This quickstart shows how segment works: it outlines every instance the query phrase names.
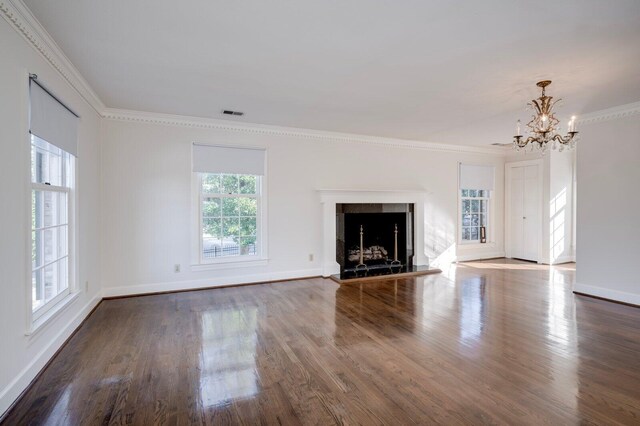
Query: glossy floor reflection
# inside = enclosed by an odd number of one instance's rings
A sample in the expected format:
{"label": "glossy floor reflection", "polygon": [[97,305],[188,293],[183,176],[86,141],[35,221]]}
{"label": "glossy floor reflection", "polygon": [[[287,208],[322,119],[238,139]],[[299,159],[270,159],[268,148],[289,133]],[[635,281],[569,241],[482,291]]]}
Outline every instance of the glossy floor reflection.
{"label": "glossy floor reflection", "polygon": [[550,267],[521,262],[495,260],[454,265],[442,274],[416,278],[341,285],[320,278],[279,283],[104,301],[5,420],[7,424],[258,424],[324,424],[345,423],[368,424],[547,424],[640,424],[640,309],[573,295],[574,265]]}

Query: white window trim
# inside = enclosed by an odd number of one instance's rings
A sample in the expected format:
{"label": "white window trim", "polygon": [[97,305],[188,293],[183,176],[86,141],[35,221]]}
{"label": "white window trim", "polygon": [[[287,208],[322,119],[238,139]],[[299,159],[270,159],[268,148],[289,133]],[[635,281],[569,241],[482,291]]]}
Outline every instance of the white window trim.
{"label": "white window trim", "polygon": [[[202,256],[202,239],[201,235],[202,223],[202,194],[200,190],[201,186],[201,173],[196,172],[192,172],[192,242],[191,267],[191,272],[247,267],[264,266],[268,265],[267,223],[267,175],[259,176],[260,186],[260,194],[256,195],[258,202],[258,209],[256,237],[258,249],[256,255],[231,256],[214,259],[209,259],[205,261]],[[219,196],[217,193],[212,195]]]}
{"label": "white window trim", "polygon": [[[27,278],[25,288],[25,302],[26,310],[25,335],[31,338],[53,321],[56,317],[68,308],[79,298],[80,290],[76,281],[79,271],[78,254],[76,250],[78,246],[77,221],[78,213],[77,208],[79,196],[77,190],[78,186],[77,175],[78,167],[77,158],[72,155],[73,171],[72,183],[68,202],[68,233],[69,279],[68,294],[56,303],[51,305],[50,309],[34,321],[32,305],[32,243],[25,244],[25,270]],[[30,71],[22,68],[23,80],[25,84],[21,85],[21,97],[23,101],[21,119],[22,135],[24,135],[22,157],[22,164],[28,165],[24,172],[24,191],[25,197],[24,212],[25,222],[23,235],[31,242],[32,224],[31,218],[32,210],[32,201],[31,192],[33,188],[31,165],[31,140],[29,116],[30,90]]]}
{"label": "white window trim", "polygon": [[[25,235],[30,243],[26,245],[26,270],[27,274],[26,297],[27,303],[26,336],[33,336],[79,298],[80,290],[77,285],[78,265],[76,249],[78,243],[76,230],[77,206],[77,158],[72,155],[72,175],[70,187],[61,187],[36,183],[32,182],[31,167],[26,167],[26,183],[25,187],[26,201],[25,205],[26,215]],[[32,243],[31,239],[32,231],[32,199],[31,194],[34,189],[41,189],[51,191],[68,192],[67,202],[68,216],[67,224],[68,234],[68,287],[50,301],[34,312],[33,308],[32,257]],[[26,164],[31,164],[31,136],[28,130],[28,120],[26,120],[26,130],[25,156],[27,160]]]}
{"label": "white window trim", "polygon": [[[33,319],[30,323],[25,334],[28,336],[32,336],[42,329],[56,317],[70,306],[70,305],[77,300],[80,295],[80,291],[76,291],[65,294],[65,297],[56,302],[54,306],[53,306],[36,319]],[[62,292],[59,296],[63,294]]]}
{"label": "white window trim", "polygon": [[487,225],[486,243],[481,243],[480,240],[462,240],[462,233],[463,226],[462,219],[462,199],[463,201],[462,192],[463,188],[458,188],[458,203],[457,226],[458,230],[457,235],[458,244],[467,247],[488,247],[495,245],[494,236],[494,200],[493,191],[489,191],[489,197],[473,198],[471,199],[487,200]]}

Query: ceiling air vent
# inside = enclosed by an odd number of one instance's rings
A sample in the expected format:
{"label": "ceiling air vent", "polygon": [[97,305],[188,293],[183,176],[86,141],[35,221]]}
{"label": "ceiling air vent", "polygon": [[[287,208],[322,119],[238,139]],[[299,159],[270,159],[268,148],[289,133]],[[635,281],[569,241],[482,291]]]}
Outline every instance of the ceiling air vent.
{"label": "ceiling air vent", "polygon": [[244,113],[239,111],[225,110],[224,110],[221,112],[225,115],[241,116],[245,114]]}
{"label": "ceiling air vent", "polygon": [[493,143],[490,145],[503,147],[510,146],[514,143]]}

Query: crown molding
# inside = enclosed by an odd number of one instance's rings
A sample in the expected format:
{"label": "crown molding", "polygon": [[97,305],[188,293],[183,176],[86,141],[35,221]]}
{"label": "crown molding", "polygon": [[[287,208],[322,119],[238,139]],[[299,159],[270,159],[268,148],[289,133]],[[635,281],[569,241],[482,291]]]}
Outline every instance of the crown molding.
{"label": "crown molding", "polygon": [[58,72],[99,115],[103,115],[105,108],[104,104],[75,67],[62,50],[21,0],[0,0],[0,14],[31,46],[47,60],[50,65]]}
{"label": "crown molding", "polygon": [[623,118],[640,114],[640,102],[635,102],[601,110],[586,114],[577,119],[577,124],[582,125],[586,125],[594,123],[613,120]]}
{"label": "crown molding", "polygon": [[199,129],[212,129],[226,131],[272,136],[293,137],[320,141],[365,144],[401,148],[416,149],[441,152],[453,152],[505,156],[509,151],[502,148],[458,145],[399,139],[353,134],[260,124],[242,123],[226,120],[176,115],[107,108],[102,116],[108,120],[192,128]]}

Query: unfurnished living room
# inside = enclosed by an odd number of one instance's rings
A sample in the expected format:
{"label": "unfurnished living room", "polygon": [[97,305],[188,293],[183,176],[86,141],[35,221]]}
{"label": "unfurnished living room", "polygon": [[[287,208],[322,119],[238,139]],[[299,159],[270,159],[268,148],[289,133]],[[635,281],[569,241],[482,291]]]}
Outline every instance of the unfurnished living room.
{"label": "unfurnished living room", "polygon": [[640,0],[334,1],[0,0],[0,174],[2,181],[0,260],[0,425],[280,425],[379,424],[640,425],[640,126]]}

